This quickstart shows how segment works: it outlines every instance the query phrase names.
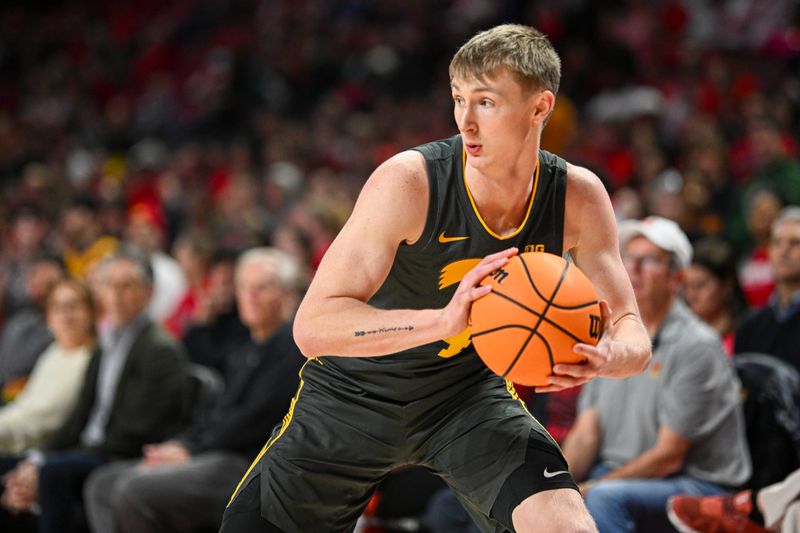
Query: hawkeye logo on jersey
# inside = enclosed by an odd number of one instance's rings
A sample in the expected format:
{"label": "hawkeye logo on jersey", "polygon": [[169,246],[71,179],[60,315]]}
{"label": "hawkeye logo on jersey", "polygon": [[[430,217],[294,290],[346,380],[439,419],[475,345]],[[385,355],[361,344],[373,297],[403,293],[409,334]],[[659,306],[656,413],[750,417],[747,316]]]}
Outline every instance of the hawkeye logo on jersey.
{"label": "hawkeye logo on jersey", "polygon": [[444,231],[438,236],[438,241],[443,244],[453,242],[465,240],[469,239],[469,236],[446,236]]}
{"label": "hawkeye logo on jersey", "polygon": [[[464,276],[469,271],[480,262],[480,258],[459,260],[448,264],[441,269],[439,280],[439,291],[451,286],[460,283]],[[449,358],[455,356],[469,346],[471,342],[470,331],[468,327],[457,335],[442,340],[449,345],[438,352],[438,356],[444,358]]]}

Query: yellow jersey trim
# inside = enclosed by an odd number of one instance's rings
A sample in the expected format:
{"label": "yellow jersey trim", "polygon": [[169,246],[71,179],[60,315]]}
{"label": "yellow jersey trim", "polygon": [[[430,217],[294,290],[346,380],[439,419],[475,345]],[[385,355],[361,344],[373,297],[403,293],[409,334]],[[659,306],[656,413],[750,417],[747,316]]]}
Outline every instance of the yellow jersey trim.
{"label": "yellow jersey trim", "polygon": [[466,178],[466,149],[462,147],[462,172],[465,188],[472,207],[478,219],[485,230],[493,237],[499,240],[507,240],[519,234],[525,226],[531,213],[537,190],[539,178],[540,165],[540,161],[538,157],[534,174],[534,182],[528,207],[524,218],[521,224],[510,234],[503,236],[497,234],[486,224],[479,211],[469,188]]}
{"label": "yellow jersey trim", "polygon": [[304,385],[304,381],[302,377],[302,373],[305,366],[313,360],[311,358],[304,363],[299,372],[300,383],[297,391],[290,404],[289,410],[283,419],[281,427],[277,435],[276,435],[268,441],[251,464],[240,481],[237,485],[226,507],[227,508],[233,501],[251,472],[269,449],[285,432],[293,418],[294,410]]}
{"label": "yellow jersey trim", "polygon": [[540,423],[536,417],[532,415],[528,409],[526,404],[519,396],[515,389],[514,385],[510,380],[505,380],[507,390],[513,399],[519,401],[523,407],[525,411],[547,435],[552,441],[556,445],[563,456],[563,452],[557,442],[552,436],[546,428]]}

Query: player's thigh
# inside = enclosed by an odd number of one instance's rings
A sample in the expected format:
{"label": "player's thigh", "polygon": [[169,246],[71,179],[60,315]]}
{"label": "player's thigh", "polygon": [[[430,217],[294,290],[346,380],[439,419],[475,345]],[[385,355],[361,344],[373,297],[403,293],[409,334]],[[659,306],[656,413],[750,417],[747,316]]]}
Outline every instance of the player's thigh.
{"label": "player's thigh", "polygon": [[432,444],[429,448],[434,452],[428,465],[446,481],[473,516],[482,515],[510,529],[512,525],[512,511],[526,498],[538,492],[559,489],[578,489],[568,472],[567,464],[558,446],[518,400],[504,390],[480,390],[476,396],[477,402],[468,401],[448,415],[447,423],[437,431],[431,440]]}
{"label": "player's thigh", "polygon": [[388,417],[379,409],[363,405],[364,398],[346,401],[332,397],[313,387],[301,392],[290,416],[266,446],[258,463],[250,474],[260,473],[261,514],[271,522],[287,531],[349,531],[365,507],[377,483],[390,472],[397,462],[397,449],[403,441],[402,430],[394,427],[400,417]]}
{"label": "player's thigh", "polygon": [[512,517],[514,529],[517,533],[539,532],[544,533],[582,533],[597,532],[596,527],[587,509],[579,492],[572,489],[556,489],[538,492],[525,499],[513,510]]}

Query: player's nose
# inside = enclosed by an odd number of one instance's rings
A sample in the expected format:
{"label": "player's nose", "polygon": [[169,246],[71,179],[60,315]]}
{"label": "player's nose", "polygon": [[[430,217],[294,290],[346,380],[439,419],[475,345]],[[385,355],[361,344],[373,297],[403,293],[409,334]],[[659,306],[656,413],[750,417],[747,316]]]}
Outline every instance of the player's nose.
{"label": "player's nose", "polygon": [[470,106],[465,106],[456,111],[456,120],[459,131],[463,133],[476,131],[476,123],[474,119],[474,114]]}

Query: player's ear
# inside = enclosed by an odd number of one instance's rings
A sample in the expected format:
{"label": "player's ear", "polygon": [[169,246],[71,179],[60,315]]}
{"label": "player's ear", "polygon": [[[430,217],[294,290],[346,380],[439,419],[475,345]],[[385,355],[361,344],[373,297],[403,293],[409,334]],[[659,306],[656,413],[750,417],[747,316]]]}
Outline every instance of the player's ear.
{"label": "player's ear", "polygon": [[536,97],[535,106],[531,118],[532,122],[537,122],[542,123],[550,116],[555,104],[555,96],[552,91],[544,89]]}

